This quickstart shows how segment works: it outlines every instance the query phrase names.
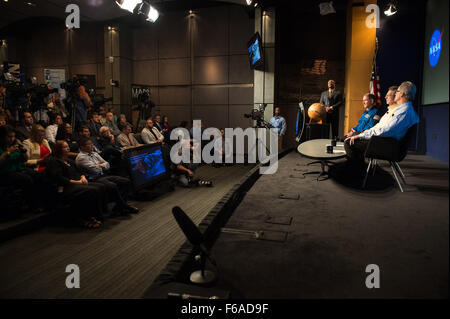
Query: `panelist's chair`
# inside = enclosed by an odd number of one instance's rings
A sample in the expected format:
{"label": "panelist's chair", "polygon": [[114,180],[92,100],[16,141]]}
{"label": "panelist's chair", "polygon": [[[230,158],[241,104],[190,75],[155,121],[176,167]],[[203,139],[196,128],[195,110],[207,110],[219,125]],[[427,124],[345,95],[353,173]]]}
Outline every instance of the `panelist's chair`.
{"label": "panelist's chair", "polygon": [[396,173],[399,174],[404,184],[406,184],[405,176],[402,171],[398,163],[402,161],[407,156],[408,147],[414,133],[416,132],[417,124],[409,128],[406,134],[400,141],[394,138],[390,138],[377,136],[373,136],[369,141],[367,148],[365,152],[365,157],[369,159],[369,162],[364,180],[361,187],[365,188],[370,170],[373,166],[373,174],[375,174],[377,160],[384,160],[389,161],[393,174],[401,192],[403,192],[403,188]]}

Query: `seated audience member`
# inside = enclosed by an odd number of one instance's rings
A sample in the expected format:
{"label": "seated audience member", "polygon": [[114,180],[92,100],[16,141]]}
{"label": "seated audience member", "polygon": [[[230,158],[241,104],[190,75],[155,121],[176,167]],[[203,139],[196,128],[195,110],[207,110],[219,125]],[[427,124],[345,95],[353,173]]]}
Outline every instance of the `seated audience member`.
{"label": "seated audience member", "polygon": [[3,126],[7,125],[7,115],[4,113],[0,113],[0,127]]}
{"label": "seated audience member", "polygon": [[[228,159],[232,158],[233,154],[233,153],[230,142],[225,136],[225,129],[221,127],[220,132],[221,136],[217,139],[215,141],[214,148],[219,150],[219,154],[222,160],[221,165],[222,163],[222,167],[226,165],[227,158]],[[219,166],[220,167],[219,163],[215,163],[214,167],[215,166]]]}
{"label": "seated audience member", "polygon": [[58,128],[57,134],[56,137],[56,141],[60,140],[64,141],[68,144],[70,149],[69,154],[69,158],[75,160],[75,159],[79,152],[79,147],[77,142],[73,135],[72,126],[68,123],[62,123]]}
{"label": "seated audience member", "polygon": [[403,82],[398,88],[395,95],[395,102],[399,105],[395,109],[395,114],[391,115],[389,111],[385,114],[377,125],[372,128],[361,133],[347,138],[344,143],[347,154],[347,156],[352,163],[360,167],[364,166],[364,153],[367,147],[369,139],[373,136],[391,137],[400,140],[405,136],[409,128],[419,122],[419,118],[413,107],[412,102],[414,100],[416,92],[416,88],[414,84],[408,81],[409,82]]}
{"label": "seated audience member", "polygon": [[156,114],[153,119],[154,126],[161,132],[163,131],[163,124],[161,122],[161,116],[158,114]]}
{"label": "seated audience member", "polygon": [[56,136],[58,128],[58,126],[62,124],[63,123],[62,116],[58,114],[54,115],[52,115],[53,119],[52,124],[46,127],[48,128],[45,129],[46,137],[47,141],[51,144],[55,143],[56,141]]}
{"label": "seated audience member", "polygon": [[[195,175],[195,171],[199,165],[193,162],[185,163],[181,162],[177,164],[177,163],[172,162],[170,167],[172,172],[174,181],[183,187],[190,187],[203,185],[204,186],[212,186],[212,181],[199,181],[198,179],[194,179]],[[179,143],[181,144],[179,151],[180,156],[183,150],[189,152],[191,156],[195,156],[195,152],[192,152],[197,148],[201,146],[197,143],[194,143],[194,145],[191,145],[189,140],[183,140]]]}
{"label": "seated audience member", "polygon": [[163,125],[162,134],[164,135],[164,139],[167,141],[171,140],[170,139],[171,125],[170,127],[168,116],[164,115],[162,118],[162,127]]}
{"label": "seated audience member", "polygon": [[[89,127],[87,125],[80,127],[79,135],[79,139],[83,138],[84,137],[90,139],[93,144],[94,151],[98,153],[101,153],[101,148],[97,138],[91,137],[91,135]],[[78,143],[79,145],[79,142]]]}
{"label": "seated audience member", "polygon": [[23,145],[26,152],[27,159],[26,166],[31,167],[37,171],[41,171],[45,169],[46,162],[48,161],[48,157],[51,153],[51,149],[50,146],[45,138],[45,129],[41,125],[37,124],[38,125],[34,125],[30,133],[30,138],[23,141]]}
{"label": "seated audience member", "polygon": [[387,121],[389,121],[394,115],[396,111],[397,106],[398,106],[395,101],[395,95],[398,88],[397,86],[393,86],[389,88],[385,98],[388,105],[387,110],[376,125],[375,126],[375,127],[379,127],[385,125]]}
{"label": "seated audience member", "polygon": [[112,135],[107,127],[102,127],[100,130],[100,134],[101,136],[99,141],[101,152],[102,157],[111,164],[111,171],[113,171],[115,175],[128,176],[127,165],[122,156],[122,152],[119,146],[116,144],[114,135]]}
{"label": "seated audience member", "polygon": [[59,114],[62,116],[63,120],[67,118],[68,117],[68,113],[63,102],[59,93],[54,93],[47,106],[51,113],[55,114]]}
{"label": "seated audience member", "polygon": [[118,118],[118,122],[117,125],[119,128],[122,124],[122,126],[126,124],[130,125],[132,128],[132,125],[127,121],[126,116],[125,114],[120,114]]}
{"label": "seated audience member", "polygon": [[117,140],[118,144],[124,148],[129,148],[134,147],[141,146],[134,136],[132,132],[130,124],[120,125],[121,134],[117,136]]}
{"label": "seated audience member", "polygon": [[21,141],[22,141],[29,138],[30,137],[30,133],[33,126],[34,121],[31,113],[27,111],[24,111],[21,117],[21,125],[17,127],[16,128],[16,138],[17,138]]}
{"label": "seated audience member", "polygon": [[106,120],[106,112],[107,114],[105,106],[100,106],[99,109],[99,121],[102,126],[104,126],[106,122],[107,118]]}
{"label": "seated audience member", "polygon": [[104,125],[104,126],[108,127],[111,133],[115,136],[117,136],[121,134],[121,131],[115,123],[114,120],[114,114],[111,112],[107,112],[106,115],[106,121]]}
{"label": "seated audience member", "polygon": [[102,124],[100,122],[99,116],[97,112],[92,112],[89,117],[90,117],[87,125],[90,131],[92,137],[99,137],[100,133],[100,129],[102,126]]}
{"label": "seated audience member", "polygon": [[365,94],[363,98],[363,105],[364,109],[363,113],[358,122],[358,125],[351,129],[351,131],[347,134],[347,138],[352,136],[360,133],[371,128],[375,125],[375,120],[374,118],[378,111],[378,110],[375,106],[376,97],[371,94]]}
{"label": "seated audience member", "polygon": [[88,228],[97,228],[101,226],[103,217],[103,213],[107,211],[106,188],[103,184],[89,182],[85,176],[77,168],[74,161],[69,158],[70,149],[68,143],[62,140],[58,140],[55,144],[53,156],[49,161],[45,173],[49,183],[53,184],[57,188],[62,200],[70,203],[70,207],[75,218]]}
{"label": "seated audience member", "polygon": [[160,133],[158,129],[154,127],[152,119],[148,119],[145,127],[142,131],[141,133],[141,137],[144,142],[144,143],[149,144],[162,143],[164,140],[164,136]]}
{"label": "seated audience member", "polygon": [[94,181],[105,185],[107,189],[111,201],[117,202],[113,212],[116,214],[133,213],[137,213],[140,211],[136,208],[127,204],[127,198],[131,188],[131,183],[129,179],[121,176],[107,175],[107,173],[110,168],[110,164],[106,161],[97,153],[93,149],[93,144],[91,140],[85,137],[82,137],[79,142],[80,148],[80,152],[76,159],[76,164],[79,169],[87,175],[89,181]]}
{"label": "seated audience member", "polygon": [[20,143],[15,137],[15,132],[13,128],[9,126],[0,126],[0,185],[8,187],[16,187],[24,190],[25,200],[28,203],[30,207],[36,207],[38,200],[38,192],[34,189],[35,185],[39,178],[39,173],[29,168],[25,167],[25,163],[27,160],[25,152]]}

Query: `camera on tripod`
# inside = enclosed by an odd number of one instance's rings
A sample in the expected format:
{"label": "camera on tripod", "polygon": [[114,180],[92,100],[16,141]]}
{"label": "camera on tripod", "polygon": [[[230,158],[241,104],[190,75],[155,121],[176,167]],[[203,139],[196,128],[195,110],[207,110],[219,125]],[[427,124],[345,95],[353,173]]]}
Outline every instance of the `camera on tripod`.
{"label": "camera on tripod", "polygon": [[263,103],[265,104],[259,104],[257,108],[254,108],[250,114],[244,114],[245,119],[246,118],[249,118],[257,122],[256,125],[258,127],[268,127],[268,124],[264,119],[265,108],[267,107],[267,104]]}
{"label": "camera on tripod", "polygon": [[79,89],[81,85],[85,85],[84,81],[76,77],[72,77],[74,78],[70,79],[66,82],[60,84],[60,88],[66,90],[67,96],[76,96],[78,93],[78,89]]}

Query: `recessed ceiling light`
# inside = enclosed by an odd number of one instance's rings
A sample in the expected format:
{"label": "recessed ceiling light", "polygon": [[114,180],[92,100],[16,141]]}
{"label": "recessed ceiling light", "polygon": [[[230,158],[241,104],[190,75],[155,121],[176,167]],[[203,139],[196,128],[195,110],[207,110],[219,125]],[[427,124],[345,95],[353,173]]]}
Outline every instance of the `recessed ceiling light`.
{"label": "recessed ceiling light", "polygon": [[32,2],[26,2],[27,5],[34,7],[36,7],[36,4]]}

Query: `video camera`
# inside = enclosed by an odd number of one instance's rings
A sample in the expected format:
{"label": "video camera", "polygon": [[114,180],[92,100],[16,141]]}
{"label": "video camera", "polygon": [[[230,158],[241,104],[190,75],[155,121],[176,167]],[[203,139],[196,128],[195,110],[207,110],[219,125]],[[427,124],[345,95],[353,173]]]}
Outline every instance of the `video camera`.
{"label": "video camera", "polygon": [[67,96],[75,96],[78,94],[78,90],[81,85],[86,85],[85,81],[76,77],[72,77],[74,78],[70,79],[66,82],[60,84],[60,88],[66,90]]}
{"label": "video camera", "polygon": [[101,106],[108,102],[112,102],[113,101],[113,97],[107,98],[103,98],[105,97],[101,94],[96,94],[91,97],[91,100],[93,104],[95,109],[97,109]]}
{"label": "video camera", "polygon": [[268,123],[264,120],[264,115],[265,109],[267,106],[267,104],[263,103],[265,104],[259,104],[257,108],[254,108],[250,114],[244,114],[245,119],[246,118],[250,118],[255,121],[257,122],[257,127],[268,127]]}

